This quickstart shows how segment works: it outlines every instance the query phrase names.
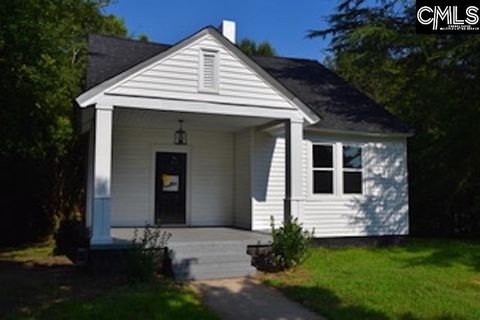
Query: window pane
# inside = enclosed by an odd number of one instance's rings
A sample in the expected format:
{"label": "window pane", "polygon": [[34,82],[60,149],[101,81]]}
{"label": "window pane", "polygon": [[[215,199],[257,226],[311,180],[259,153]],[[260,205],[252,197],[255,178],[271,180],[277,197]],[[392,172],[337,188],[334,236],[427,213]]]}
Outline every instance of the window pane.
{"label": "window pane", "polygon": [[347,194],[362,194],[362,173],[360,172],[345,172],[343,173],[343,177],[344,193]]}
{"label": "window pane", "polygon": [[332,168],[333,166],[333,155],[332,146],[318,145],[314,145],[313,148],[313,166],[316,168]]}
{"label": "window pane", "polygon": [[325,193],[332,194],[333,192],[333,172],[331,171],[313,171],[313,193]]}
{"label": "window pane", "polygon": [[343,167],[346,168],[362,168],[362,150],[360,147],[344,146],[343,149]]}

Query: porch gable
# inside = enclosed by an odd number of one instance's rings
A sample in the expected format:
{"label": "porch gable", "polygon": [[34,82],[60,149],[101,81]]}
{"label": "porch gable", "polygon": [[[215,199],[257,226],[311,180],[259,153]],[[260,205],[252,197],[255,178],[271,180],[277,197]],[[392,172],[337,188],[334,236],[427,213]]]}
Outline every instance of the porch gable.
{"label": "porch gable", "polygon": [[[249,113],[258,107],[262,112],[282,112],[286,114],[297,114],[299,118],[303,118],[310,124],[317,122],[320,118],[292,94],[214,29],[209,27],[201,31],[161,53],[118,75],[90,89],[76,99],[82,108],[97,103],[104,103],[114,101],[113,105],[120,105],[128,108],[132,104],[122,103],[123,100],[130,102],[133,99],[161,101],[156,109],[150,101],[145,108],[162,110],[165,102],[214,104],[219,108],[223,106],[227,115],[230,108],[240,106],[249,107]],[[198,112],[192,104],[191,112]],[[205,81],[208,81],[209,88],[205,87]]]}

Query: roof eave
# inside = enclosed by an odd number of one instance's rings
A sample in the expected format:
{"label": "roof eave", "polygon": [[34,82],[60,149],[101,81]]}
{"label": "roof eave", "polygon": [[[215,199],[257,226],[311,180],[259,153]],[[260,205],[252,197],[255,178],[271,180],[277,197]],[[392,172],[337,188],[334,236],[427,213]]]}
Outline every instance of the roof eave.
{"label": "roof eave", "polygon": [[411,131],[407,132],[375,132],[351,130],[341,130],[324,128],[312,127],[311,126],[304,129],[307,131],[311,131],[321,133],[329,134],[348,135],[352,135],[370,137],[375,137],[382,138],[380,137],[399,138],[409,138],[414,136],[415,132]]}

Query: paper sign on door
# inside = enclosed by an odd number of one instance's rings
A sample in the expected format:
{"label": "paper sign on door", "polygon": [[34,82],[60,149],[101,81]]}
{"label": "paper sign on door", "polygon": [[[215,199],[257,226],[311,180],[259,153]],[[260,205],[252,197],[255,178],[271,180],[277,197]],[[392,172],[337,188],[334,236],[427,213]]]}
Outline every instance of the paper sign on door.
{"label": "paper sign on door", "polygon": [[174,175],[162,174],[162,190],[165,192],[178,192],[179,190],[179,177],[178,175]]}

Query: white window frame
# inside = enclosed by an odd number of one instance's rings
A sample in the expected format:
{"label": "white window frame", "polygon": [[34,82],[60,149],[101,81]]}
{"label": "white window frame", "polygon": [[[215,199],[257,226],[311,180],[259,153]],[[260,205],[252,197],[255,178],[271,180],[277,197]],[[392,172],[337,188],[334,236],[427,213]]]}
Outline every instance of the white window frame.
{"label": "white window frame", "polygon": [[[365,148],[361,145],[357,143],[342,143],[341,146],[341,165],[339,169],[340,169],[341,173],[341,182],[342,186],[341,191],[340,189],[342,195],[349,196],[360,196],[364,195],[365,191],[364,167],[365,162],[364,159],[364,152]],[[343,157],[343,148],[346,147],[352,147],[359,148],[361,153],[361,163],[362,167],[360,169],[354,168],[344,168]],[[360,193],[345,193],[343,183],[344,179],[343,174],[344,176],[344,172],[360,172],[361,174],[361,186],[362,192]]]}
{"label": "white window frame", "polygon": [[[208,93],[219,93],[219,84],[220,80],[219,73],[219,53],[217,50],[207,49],[199,49],[199,59],[198,90],[199,92]],[[212,88],[204,86],[204,59],[205,55],[214,55],[214,67],[213,65],[214,70],[213,74],[214,80],[214,87]]]}
{"label": "white window frame", "polygon": [[[314,197],[331,197],[336,195],[337,191],[336,165],[337,159],[336,144],[328,142],[314,142],[309,145],[309,175],[310,195]],[[313,153],[313,148],[317,145],[324,146],[328,146],[332,147],[332,168],[314,168]],[[332,171],[333,180],[332,193],[314,193],[314,171],[331,171]]]}
{"label": "white window frame", "polygon": [[[308,199],[314,200],[329,199],[360,197],[364,196],[366,192],[365,165],[365,144],[357,142],[350,142],[312,141],[308,145],[307,174],[308,184],[307,182],[308,190]],[[333,158],[333,193],[328,194],[324,193],[314,193],[313,182],[314,177],[313,172],[316,170],[323,168],[313,168],[313,145],[323,145],[332,146]],[[355,194],[353,193],[344,193],[343,186],[343,172],[351,170],[347,168],[346,170],[343,167],[343,146],[359,147],[362,151],[362,169],[351,169],[353,171],[362,173],[362,193]]]}

